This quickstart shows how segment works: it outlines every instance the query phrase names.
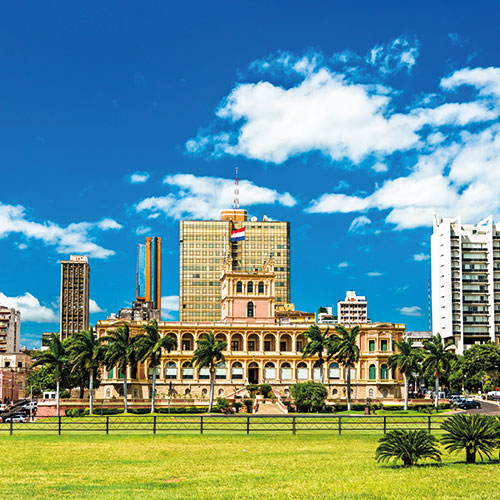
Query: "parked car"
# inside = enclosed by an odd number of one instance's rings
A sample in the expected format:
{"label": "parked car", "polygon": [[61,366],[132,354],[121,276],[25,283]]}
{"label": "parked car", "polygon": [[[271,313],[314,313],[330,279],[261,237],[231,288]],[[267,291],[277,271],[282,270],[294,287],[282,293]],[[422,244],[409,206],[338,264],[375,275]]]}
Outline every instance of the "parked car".
{"label": "parked car", "polygon": [[35,402],[30,403],[30,402],[24,404],[21,408],[24,411],[29,413],[30,412],[30,408],[33,412],[36,412],[37,410],[37,402],[33,401]]}
{"label": "parked car", "polygon": [[472,409],[481,408],[481,404],[477,401],[473,400],[459,400],[457,403],[457,407],[461,409],[466,409],[464,410]]}
{"label": "parked car", "polygon": [[23,423],[27,421],[27,416],[23,413],[19,412],[17,413],[13,413],[4,417],[2,419],[4,423],[8,423],[13,422],[13,423],[17,422],[21,422]]}

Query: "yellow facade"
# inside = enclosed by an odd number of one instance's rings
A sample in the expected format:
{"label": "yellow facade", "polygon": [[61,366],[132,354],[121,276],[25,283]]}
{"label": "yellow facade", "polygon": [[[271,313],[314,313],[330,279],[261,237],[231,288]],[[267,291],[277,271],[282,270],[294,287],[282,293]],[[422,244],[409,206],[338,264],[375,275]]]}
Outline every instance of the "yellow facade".
{"label": "yellow facade", "polygon": [[[164,354],[158,367],[157,392],[158,398],[166,400],[171,387],[175,395],[205,400],[209,392],[209,375],[207,370],[193,369],[190,364],[197,340],[205,333],[213,333],[217,339],[227,342],[224,367],[218,367],[215,396],[230,396],[249,383],[270,383],[277,395],[287,395],[293,383],[319,379],[319,370],[315,365],[316,358],[302,360],[303,334],[310,325],[243,324],[159,322],[159,328],[162,335],[170,335],[176,340],[177,349],[168,354]],[[405,328],[402,324],[384,323],[360,324],[359,346],[361,353],[360,360],[352,372],[352,395],[355,400],[400,398],[402,393],[402,381],[400,375],[395,376],[387,367],[387,359],[393,352],[394,342],[402,339]],[[325,383],[330,401],[345,399],[345,374],[343,369],[331,361],[325,368]],[[150,383],[146,374],[146,363],[134,368],[128,368],[131,398],[149,398]],[[111,399],[121,396],[122,380],[115,369],[109,372],[103,372],[101,385],[97,393],[97,398]],[[133,335],[140,333],[143,323],[110,319],[99,321],[96,328],[99,336],[106,335],[108,331],[128,322]]]}

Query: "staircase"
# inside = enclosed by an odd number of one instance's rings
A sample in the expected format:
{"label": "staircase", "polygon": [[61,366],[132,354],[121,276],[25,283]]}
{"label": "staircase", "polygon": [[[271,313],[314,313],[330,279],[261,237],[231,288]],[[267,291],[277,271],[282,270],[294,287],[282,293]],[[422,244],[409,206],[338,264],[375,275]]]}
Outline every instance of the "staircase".
{"label": "staircase", "polygon": [[282,415],[288,413],[286,406],[278,400],[273,401],[269,400],[265,400],[255,405],[254,414],[263,415]]}

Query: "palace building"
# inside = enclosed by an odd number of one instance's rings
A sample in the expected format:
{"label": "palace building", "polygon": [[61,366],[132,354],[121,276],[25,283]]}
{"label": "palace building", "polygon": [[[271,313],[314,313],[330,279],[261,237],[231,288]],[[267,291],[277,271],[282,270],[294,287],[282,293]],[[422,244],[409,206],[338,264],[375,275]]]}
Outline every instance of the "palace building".
{"label": "palace building", "polygon": [[[226,342],[225,361],[217,365],[215,396],[230,397],[249,384],[270,383],[276,395],[288,395],[291,387],[294,383],[320,379],[320,369],[315,358],[302,359],[302,350],[305,343],[304,333],[311,326],[310,322],[297,323],[277,321],[275,309],[275,284],[276,276],[273,256],[269,257],[260,268],[254,267],[254,271],[244,271],[234,266],[230,253],[224,261],[220,275],[220,322],[159,322],[159,329],[162,335],[169,335],[176,340],[176,349],[163,355],[157,370],[157,399],[166,401],[172,395],[204,400],[208,403],[210,376],[207,368],[196,369],[191,366],[191,360],[198,341],[204,334],[213,333],[217,340]],[[388,358],[393,353],[394,343],[402,339],[405,329],[404,324],[384,323],[360,324],[359,346],[361,353],[359,362],[351,369],[352,395],[354,400],[401,398],[402,382],[388,367]],[[128,369],[129,393],[131,398],[149,399],[151,371],[146,362]],[[345,399],[345,370],[333,361],[325,365],[324,379],[330,401]],[[96,396],[106,401],[123,395],[123,376],[116,368],[104,372]],[[133,335],[141,333],[144,322],[115,318],[97,322],[96,330],[100,338],[120,326],[128,324]],[[328,326],[320,325],[323,330]]]}

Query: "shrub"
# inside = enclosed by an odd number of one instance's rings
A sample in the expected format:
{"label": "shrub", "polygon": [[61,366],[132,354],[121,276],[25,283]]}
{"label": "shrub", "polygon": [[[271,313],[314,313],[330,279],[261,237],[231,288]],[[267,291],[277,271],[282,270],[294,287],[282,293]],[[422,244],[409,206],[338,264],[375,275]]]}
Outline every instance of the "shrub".
{"label": "shrub", "polygon": [[325,401],[327,394],[327,390],[321,383],[312,381],[294,384],[291,389],[291,393],[295,401],[298,410],[312,411],[313,410],[321,410],[325,405]]}
{"label": "shrub", "polygon": [[272,388],[270,384],[260,384],[259,389],[260,393],[266,398],[268,397],[272,390]]}
{"label": "shrub", "polygon": [[215,410],[219,412],[224,413],[229,409],[230,405],[229,401],[226,399],[222,397],[218,397],[216,405]]}
{"label": "shrub", "polygon": [[243,403],[246,407],[246,409],[248,413],[252,413],[252,410],[254,401],[251,399],[245,399],[244,398]]}
{"label": "shrub", "polygon": [[402,430],[396,430],[388,433],[379,440],[379,444],[375,455],[377,462],[384,462],[392,459],[394,463],[401,459],[405,468],[417,464],[418,460],[429,459],[441,462],[441,453],[437,446],[437,440],[431,435],[422,430],[412,430],[408,431]]}
{"label": "shrub", "polygon": [[242,402],[237,401],[232,404],[234,405],[232,405],[235,410],[236,413],[238,413],[240,408],[242,408],[244,406]]}
{"label": "shrub", "polygon": [[252,398],[255,397],[256,394],[259,390],[259,385],[255,384],[248,384],[246,387],[247,390],[250,394]]}
{"label": "shrub", "polygon": [[500,430],[499,424],[494,417],[477,414],[459,414],[448,418],[440,427],[446,432],[442,439],[442,443],[449,452],[457,452],[465,449],[467,464],[475,463],[477,453],[483,460],[483,457],[491,458],[491,454],[498,445]]}

